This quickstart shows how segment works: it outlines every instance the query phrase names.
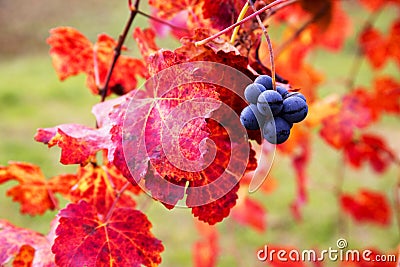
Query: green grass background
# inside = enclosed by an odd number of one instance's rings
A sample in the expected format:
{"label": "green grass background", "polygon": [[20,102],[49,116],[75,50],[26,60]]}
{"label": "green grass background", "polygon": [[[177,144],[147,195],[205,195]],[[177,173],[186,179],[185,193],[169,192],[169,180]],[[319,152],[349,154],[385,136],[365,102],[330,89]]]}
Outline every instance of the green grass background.
{"label": "green grass background", "polygon": [[[85,88],[85,78],[81,76],[71,78],[64,82],[58,80],[47,52],[48,48],[45,42],[50,28],[65,25],[76,27],[93,41],[98,33],[105,32],[114,37],[118,36],[128,16],[125,1],[86,1],[82,2],[75,0],[57,4],[50,0],[41,0],[33,6],[19,0],[0,3],[0,20],[5,26],[0,31],[0,165],[5,165],[10,160],[31,162],[40,166],[47,177],[66,172],[75,172],[77,166],[64,166],[59,163],[59,148],[48,149],[45,145],[34,142],[33,137],[37,128],[50,127],[64,123],[79,123],[91,126],[96,124],[90,108],[100,100]],[[335,247],[337,238],[343,237],[347,239],[351,248],[373,247],[388,252],[395,249],[399,243],[399,231],[394,217],[389,227],[383,228],[370,224],[357,224],[347,217],[342,226],[338,222],[339,206],[333,193],[341,168],[341,153],[333,150],[319,139],[314,138],[311,163],[308,169],[309,177],[309,201],[302,211],[304,220],[297,223],[290,214],[289,206],[295,195],[295,177],[288,158],[277,154],[272,171],[278,182],[278,188],[272,193],[267,195],[257,192],[252,196],[263,202],[267,210],[267,231],[262,234],[237,224],[229,217],[218,225],[220,232],[220,256],[217,266],[259,266],[254,252],[265,244],[280,244],[307,249]],[[152,222],[154,235],[162,240],[166,248],[162,255],[163,259],[161,266],[192,266],[191,244],[199,237],[189,210],[177,208],[169,212],[160,204],[145,198],[139,204]],[[314,65],[326,74],[326,81],[320,88],[319,95],[324,96],[334,92],[342,93],[356,49],[354,42],[358,28],[366,18],[367,13],[349,6],[354,19],[353,36],[339,54],[318,50],[311,58]],[[393,202],[393,189],[400,174],[400,169],[393,166],[383,175],[377,175],[367,166],[359,170],[346,167],[344,171],[345,178],[344,187],[345,192],[354,192],[361,187],[383,191]],[[49,230],[49,223],[57,212],[48,212],[43,216],[33,217],[19,214],[19,205],[5,196],[6,192],[14,183],[10,182],[0,186],[0,217],[8,220],[17,225],[45,233]],[[400,154],[400,127],[398,118],[385,117],[379,125],[375,125],[368,130],[386,136],[391,147]],[[376,73],[372,73],[365,61],[356,80],[358,84],[369,85]],[[387,9],[377,22],[380,28],[385,31],[397,12]],[[391,61],[382,72],[399,77],[399,68]],[[163,46],[172,47],[177,43],[167,38],[158,43]],[[127,44],[133,54],[137,53],[134,41],[130,37]],[[148,21],[139,17],[135,25],[145,25]]]}

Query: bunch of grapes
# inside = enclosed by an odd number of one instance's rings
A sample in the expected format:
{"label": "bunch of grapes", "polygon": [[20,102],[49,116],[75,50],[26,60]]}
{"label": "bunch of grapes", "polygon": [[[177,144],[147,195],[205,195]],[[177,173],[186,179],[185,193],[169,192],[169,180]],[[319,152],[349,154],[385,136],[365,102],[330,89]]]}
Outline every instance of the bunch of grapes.
{"label": "bunch of grapes", "polygon": [[300,93],[287,91],[283,86],[277,86],[276,91],[273,90],[272,80],[270,76],[266,75],[261,75],[255,79],[254,83],[250,84],[245,88],[244,95],[246,99],[250,104],[242,110],[240,117],[240,121],[245,128],[249,130],[257,130],[261,128],[263,136],[267,141],[273,144],[280,144],[286,141],[289,137],[293,123],[298,123],[306,118],[308,111],[308,106],[306,102],[306,98]]}

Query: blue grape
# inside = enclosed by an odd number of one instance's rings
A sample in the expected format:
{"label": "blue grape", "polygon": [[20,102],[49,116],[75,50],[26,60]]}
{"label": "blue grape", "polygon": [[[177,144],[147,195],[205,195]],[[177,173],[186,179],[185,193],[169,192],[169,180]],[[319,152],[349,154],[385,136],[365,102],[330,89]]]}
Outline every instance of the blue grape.
{"label": "blue grape", "polygon": [[270,76],[266,75],[261,75],[257,77],[254,82],[255,83],[263,85],[266,89],[267,90],[272,90],[273,88],[272,82],[272,78]]}
{"label": "blue grape", "polygon": [[287,96],[286,94],[284,98],[292,97],[294,96],[298,97],[302,99],[306,102],[307,102],[306,97],[302,94],[298,92],[291,92],[287,94]]}
{"label": "blue grape", "polygon": [[254,104],[257,104],[257,100],[259,95],[267,89],[262,85],[257,83],[253,83],[251,84],[250,84],[245,88],[244,95],[247,101]]}
{"label": "blue grape", "polygon": [[273,144],[281,144],[286,141],[289,137],[292,124],[288,122],[284,119],[280,117],[274,117],[274,119],[272,119],[266,122],[265,123],[262,130],[263,130],[263,135],[265,139],[269,142]]}
{"label": "blue grape", "polygon": [[241,123],[246,129],[251,130],[256,130],[260,129],[260,125],[263,125],[265,122],[265,116],[262,115],[258,110],[256,105],[254,104],[250,104],[249,106],[245,107],[242,111],[240,115],[240,119]]}
{"label": "blue grape", "polygon": [[277,92],[284,98],[289,92],[286,90],[287,89],[281,86],[277,86],[276,88]]}
{"label": "blue grape", "polygon": [[281,95],[276,91],[270,90],[269,90],[262,92],[259,96],[257,102],[257,107],[260,113],[266,116],[270,115],[272,112],[272,115],[277,115],[282,109],[283,99]]}
{"label": "blue grape", "polygon": [[283,100],[283,107],[280,115],[287,121],[292,123],[296,123],[302,121],[307,116],[308,110],[308,106],[306,102],[300,97],[299,97],[295,95],[294,96],[288,97]]}

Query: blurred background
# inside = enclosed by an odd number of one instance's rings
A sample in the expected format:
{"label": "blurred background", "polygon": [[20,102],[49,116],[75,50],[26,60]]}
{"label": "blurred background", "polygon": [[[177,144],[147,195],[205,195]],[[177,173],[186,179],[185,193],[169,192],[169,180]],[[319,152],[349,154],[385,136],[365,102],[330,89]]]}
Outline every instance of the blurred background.
{"label": "blurred background", "polygon": [[[95,121],[90,111],[92,106],[100,100],[85,88],[85,77],[79,75],[60,83],[51,64],[46,39],[51,28],[59,26],[73,26],[94,42],[98,33],[105,32],[115,38],[119,35],[129,14],[126,1],[73,1],[38,0],[33,3],[21,0],[0,0],[0,79],[0,165],[6,165],[8,161],[25,161],[40,165],[46,177],[67,172],[75,172],[77,166],[62,166],[59,162],[59,148],[48,149],[45,145],[34,142],[33,137],[37,128],[51,127],[63,123],[80,123],[94,127]],[[370,224],[356,224],[349,217],[344,221],[338,222],[338,204],[333,193],[337,177],[343,172],[346,178],[344,188],[348,191],[354,191],[361,186],[385,192],[393,202],[393,189],[400,171],[393,166],[382,176],[378,176],[367,166],[355,171],[349,167],[344,170],[341,164],[341,154],[333,150],[319,139],[315,138],[309,170],[309,202],[303,209],[303,222],[295,221],[289,207],[295,196],[295,177],[288,158],[277,154],[273,167],[272,175],[276,181],[276,189],[268,195],[258,192],[251,196],[263,202],[267,211],[267,230],[261,233],[238,224],[230,218],[224,220],[218,227],[220,234],[220,256],[217,266],[257,266],[255,251],[266,244],[278,244],[306,249],[335,247],[337,238],[346,238],[352,248],[372,247],[387,252],[393,251],[399,244],[399,233],[394,216],[389,227],[383,228]],[[141,206],[153,224],[153,231],[156,237],[162,240],[166,249],[162,254],[163,260],[162,266],[192,266],[192,243],[199,238],[190,210],[177,208],[171,211],[166,210],[161,204],[145,200]],[[322,96],[334,92],[340,92],[356,50],[356,33],[367,14],[363,10],[353,9],[353,35],[340,54],[331,54],[325,51],[317,51],[313,56],[313,65],[327,73],[326,79],[319,92]],[[49,223],[57,212],[47,212],[42,218],[20,215],[18,205],[5,196],[7,190],[14,184],[10,182],[0,186],[0,217],[20,226],[47,233],[49,229]],[[400,154],[400,126],[398,118],[385,118],[369,131],[384,135],[390,141],[389,145]],[[371,70],[367,64],[363,64],[356,82],[368,86],[372,80]],[[387,31],[390,22],[396,15],[396,11],[386,10],[385,16],[381,16],[377,22],[382,31]],[[161,47],[174,48],[178,42],[166,37],[158,42]],[[391,63],[382,71],[400,77],[398,67]],[[130,37],[126,44],[130,49],[129,53],[136,55],[136,45]],[[140,16],[134,21],[135,26],[145,26],[148,20]],[[353,8],[350,3],[347,8]],[[61,202],[61,208],[66,202]]]}

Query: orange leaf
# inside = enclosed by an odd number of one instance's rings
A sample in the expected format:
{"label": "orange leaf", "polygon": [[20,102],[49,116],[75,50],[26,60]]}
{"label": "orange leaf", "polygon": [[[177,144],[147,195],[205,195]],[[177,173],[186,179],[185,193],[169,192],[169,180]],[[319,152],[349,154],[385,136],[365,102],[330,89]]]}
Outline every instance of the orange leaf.
{"label": "orange leaf", "polygon": [[51,47],[50,52],[53,61],[53,65],[60,79],[63,80],[69,77],[83,72],[87,73],[91,71],[93,67],[93,63],[89,64],[93,59],[93,45],[81,32],[69,27],[61,27],[50,30],[50,37],[46,40]]}
{"label": "orange leaf", "polygon": [[22,245],[18,253],[13,262],[13,267],[31,267],[33,262],[35,253],[35,249],[29,245]]}
{"label": "orange leaf", "polygon": [[165,249],[160,241],[154,237],[150,231],[152,225],[144,214],[139,211],[132,208],[116,208],[110,218],[104,222],[104,217],[99,214],[95,206],[93,206],[84,201],[75,204],[70,204],[59,213],[59,225],[56,230],[56,237],[52,250],[55,255],[55,260],[58,266],[140,266],[157,266],[161,261],[160,253]]}
{"label": "orange leaf", "polygon": [[344,211],[348,214],[355,220],[359,222],[369,222],[382,225],[389,225],[391,218],[391,211],[390,207],[389,202],[383,193],[371,191],[366,189],[361,189],[357,194],[353,196],[348,194],[343,194],[340,198],[341,205]]}
{"label": "orange leaf", "polygon": [[339,99],[338,95],[331,95],[324,98],[315,101],[309,105],[309,111],[305,121],[307,125],[311,127],[315,127],[320,125],[324,119],[335,114],[339,111]]}
{"label": "orange leaf", "polygon": [[4,220],[0,220],[0,265],[2,266],[7,264],[14,257],[13,266],[32,266],[55,267],[54,260],[54,256],[51,252],[50,248],[50,244],[46,237],[34,231],[17,227]]}
{"label": "orange leaf", "polygon": [[[3,167],[3,175],[0,171],[0,180],[5,180],[1,178],[7,177],[10,180],[16,180],[19,184],[11,188],[7,191],[7,195],[12,197],[13,199],[21,204],[21,212],[33,215],[42,214],[49,209],[52,210],[56,209],[58,205],[58,201],[54,195],[57,192],[65,193],[65,188],[60,185],[70,185],[70,181],[74,181],[75,175],[60,175],[47,180],[46,179],[38,166],[29,163],[15,162],[11,162],[7,167]],[[57,180],[57,184],[53,182]]]}
{"label": "orange leaf", "polygon": [[[94,45],[80,32],[73,28],[67,27],[59,27],[51,30],[47,42],[51,47],[50,52],[53,62],[53,64],[60,79],[63,80],[71,76],[84,72],[87,76],[87,85],[94,94],[98,94],[100,89],[104,84],[106,76],[114,55],[114,48],[116,45],[116,41],[110,37],[104,34],[99,35],[97,41]],[[137,77],[142,77],[146,78],[148,75],[145,67],[142,61],[128,56],[121,55],[117,62],[109,84],[108,93],[124,94],[136,88],[137,82]]]}
{"label": "orange leaf", "polygon": [[[104,166],[94,166],[93,164],[89,164],[84,167],[79,168],[75,185],[71,189],[69,193],[70,198],[73,202],[77,202],[80,200],[84,200],[89,204],[95,206],[98,212],[104,215],[109,211],[117,197],[121,188],[129,181],[126,178],[122,176],[121,172],[112,165]],[[136,205],[135,201],[126,192],[121,195],[118,201],[118,205],[125,207],[135,207]],[[131,184],[127,190],[131,190],[133,186]]]}

